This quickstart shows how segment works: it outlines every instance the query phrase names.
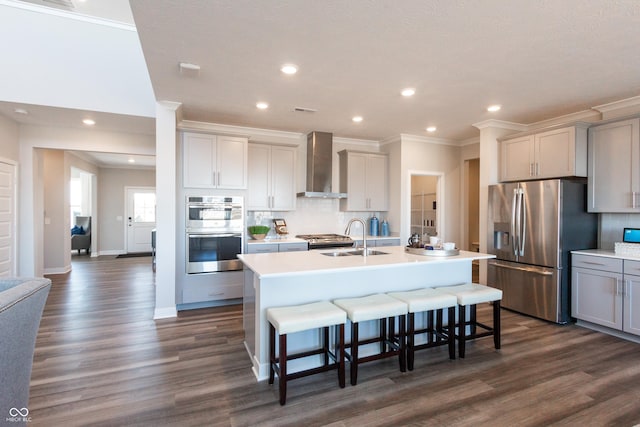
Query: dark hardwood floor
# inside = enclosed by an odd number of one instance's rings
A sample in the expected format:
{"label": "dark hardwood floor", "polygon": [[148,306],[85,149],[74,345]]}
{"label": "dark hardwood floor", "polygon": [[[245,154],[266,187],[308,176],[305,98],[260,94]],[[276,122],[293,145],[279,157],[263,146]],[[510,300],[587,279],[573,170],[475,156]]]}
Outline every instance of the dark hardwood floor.
{"label": "dark hardwood floor", "polygon": [[[183,312],[176,319],[152,320],[154,304],[154,275],[149,258],[74,257],[72,273],[49,276],[54,283],[44,313],[36,344],[29,408],[32,426],[114,425],[299,426],[327,425],[340,426],[494,426],[601,425],[630,426],[640,423],[640,345],[571,325],[558,326],[503,310],[502,350],[494,351],[490,337],[468,344],[466,358],[449,362],[445,347],[417,352],[415,371],[400,374],[393,359],[362,365],[357,386],[338,389],[335,371],[290,382],[287,405],[280,407],[276,387],[255,381],[244,346],[240,305]],[[480,308],[480,316],[491,316],[488,306]]]}

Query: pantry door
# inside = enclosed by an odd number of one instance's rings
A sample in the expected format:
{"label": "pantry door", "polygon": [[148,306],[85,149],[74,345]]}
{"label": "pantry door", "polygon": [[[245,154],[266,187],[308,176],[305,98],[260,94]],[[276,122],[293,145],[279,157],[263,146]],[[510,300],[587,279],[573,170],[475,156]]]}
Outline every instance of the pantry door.
{"label": "pantry door", "polygon": [[16,165],[11,163],[0,160],[0,277],[5,277],[16,276],[16,174]]}

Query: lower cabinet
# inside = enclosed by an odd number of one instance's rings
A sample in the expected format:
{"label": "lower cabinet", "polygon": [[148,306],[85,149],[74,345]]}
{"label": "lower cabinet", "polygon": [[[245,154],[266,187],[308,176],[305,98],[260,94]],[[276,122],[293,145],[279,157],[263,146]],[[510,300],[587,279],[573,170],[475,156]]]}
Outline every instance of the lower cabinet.
{"label": "lower cabinet", "polygon": [[626,273],[640,262],[604,257],[574,254],[572,258],[572,316],[577,319],[640,336],[640,275],[636,276]]}
{"label": "lower cabinet", "polygon": [[244,278],[243,271],[230,271],[221,273],[206,274],[190,275],[188,281],[182,285],[182,304],[201,303],[211,301],[224,300],[242,298],[243,294],[243,282]]}
{"label": "lower cabinet", "polygon": [[292,243],[281,243],[247,244],[247,253],[251,254],[262,253],[289,252],[302,251],[308,251],[308,242],[294,242]]}

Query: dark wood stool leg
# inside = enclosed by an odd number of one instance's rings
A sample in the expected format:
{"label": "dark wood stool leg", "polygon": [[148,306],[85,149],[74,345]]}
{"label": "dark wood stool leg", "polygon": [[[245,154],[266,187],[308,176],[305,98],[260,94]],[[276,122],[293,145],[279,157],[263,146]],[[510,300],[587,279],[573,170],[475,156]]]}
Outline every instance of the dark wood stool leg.
{"label": "dark wood stool leg", "polygon": [[477,309],[476,311],[477,306],[478,305],[474,304],[470,306],[470,336],[474,336],[476,334],[477,330]]}
{"label": "dark wood stool leg", "polygon": [[501,349],[501,331],[500,308],[500,300],[493,301],[493,329],[494,343],[495,349]]}
{"label": "dark wood stool leg", "polygon": [[338,346],[336,353],[339,359],[338,362],[338,368],[339,386],[344,389],[345,385],[345,325],[341,323],[338,327],[338,333],[339,337]]}
{"label": "dark wood stool leg", "polygon": [[427,334],[427,343],[430,344],[433,342],[434,338],[434,333],[433,335],[434,328],[434,324],[433,311],[428,311],[424,313],[424,315],[427,319],[427,323],[426,325],[428,330],[429,330]]}
{"label": "dark wood stool leg", "polygon": [[[388,334],[386,340],[389,344],[395,341],[395,317],[391,317],[387,319],[388,327]],[[387,344],[385,348],[386,352],[387,351],[393,350],[391,346]],[[405,338],[400,335],[398,341],[400,341],[400,339],[404,339]]]}
{"label": "dark wood stool leg", "polygon": [[286,401],[287,385],[287,345],[286,334],[281,334],[279,342],[279,383],[280,405],[284,405]]}
{"label": "dark wood stool leg", "polygon": [[329,327],[324,327],[323,330],[322,334],[323,334],[322,338],[323,342],[322,346],[323,352],[324,362],[324,366],[328,366],[330,361],[329,358]]}
{"label": "dark wood stool leg", "polygon": [[400,372],[406,372],[406,349],[405,345],[406,325],[406,316],[402,314],[399,318],[399,350]]}
{"label": "dark wood stool leg", "polygon": [[350,369],[351,385],[355,386],[357,383],[358,357],[358,322],[352,323],[351,344],[351,358]]}
{"label": "dark wood stool leg", "polygon": [[386,345],[386,341],[388,336],[387,329],[387,323],[386,319],[380,319],[379,322],[379,331],[380,347],[380,351],[381,353],[385,352],[387,347]]}
{"label": "dark wood stool leg", "polygon": [[414,356],[415,352],[414,348],[415,340],[415,313],[409,313],[407,339],[407,360],[408,370],[411,371],[414,369]]}
{"label": "dark wood stool leg", "polygon": [[466,326],[466,306],[459,305],[458,324],[458,344],[459,348],[458,350],[460,359],[465,357]]}
{"label": "dark wood stool leg", "polygon": [[268,383],[273,385],[274,381],[274,374],[275,372],[274,367],[274,363],[276,363],[275,352],[275,329],[273,325],[269,322],[269,378]]}
{"label": "dark wood stool leg", "polygon": [[451,360],[455,360],[455,306],[448,308],[448,332],[447,337],[448,341],[449,357]]}

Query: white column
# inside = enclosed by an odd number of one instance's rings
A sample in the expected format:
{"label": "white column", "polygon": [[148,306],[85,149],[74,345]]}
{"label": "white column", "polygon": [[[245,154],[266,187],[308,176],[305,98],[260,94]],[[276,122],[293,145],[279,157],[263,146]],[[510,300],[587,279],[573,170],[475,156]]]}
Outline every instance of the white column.
{"label": "white column", "polygon": [[156,103],[156,246],[156,301],[154,315],[154,319],[177,316],[175,292],[176,286],[176,202],[177,198],[176,175],[176,132],[177,112],[182,104],[171,102],[161,101]]}
{"label": "white column", "polygon": [[[480,130],[480,164],[479,183],[480,187],[479,192],[479,228],[480,252],[486,253],[487,247],[487,242],[490,237],[487,234],[488,190],[488,186],[498,183],[499,161],[499,145],[497,139],[513,133],[517,131],[525,131],[527,126],[515,123],[495,120],[488,120],[472,125]],[[486,260],[480,260],[479,282],[482,284],[487,284],[487,264]]]}

